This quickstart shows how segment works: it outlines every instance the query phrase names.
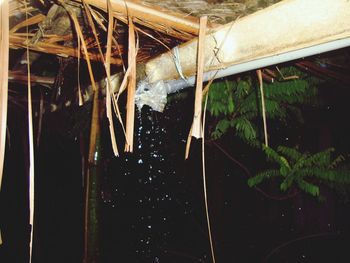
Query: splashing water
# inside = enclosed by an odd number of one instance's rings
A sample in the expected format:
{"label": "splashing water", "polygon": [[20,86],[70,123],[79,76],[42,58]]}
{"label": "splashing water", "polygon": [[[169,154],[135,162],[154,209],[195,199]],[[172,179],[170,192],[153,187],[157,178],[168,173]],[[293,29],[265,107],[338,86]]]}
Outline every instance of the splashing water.
{"label": "splashing water", "polygon": [[[124,247],[130,251],[124,251],[129,261],[141,263],[167,262],[162,259],[169,248],[170,244],[179,227],[177,217],[190,215],[192,210],[190,201],[186,199],[183,188],[183,175],[176,174],[176,154],[171,147],[174,143],[178,149],[179,143],[184,146],[184,142],[180,139],[176,129],[177,142],[172,141],[168,128],[164,123],[178,122],[180,120],[173,120],[166,114],[155,113],[148,108],[143,108],[142,112],[138,112],[135,125],[136,146],[134,153],[125,155],[118,159],[113,159],[106,179],[110,194],[102,193],[109,198],[104,199],[106,206],[106,217],[110,217],[110,222],[106,224],[106,229],[112,228],[121,230],[119,235],[124,237],[115,238],[119,231],[114,231],[112,240],[118,240],[118,243],[125,243]],[[121,250],[115,245],[114,245],[114,249]],[[113,223],[112,218],[117,218]],[[108,248],[112,251],[112,245]]]}

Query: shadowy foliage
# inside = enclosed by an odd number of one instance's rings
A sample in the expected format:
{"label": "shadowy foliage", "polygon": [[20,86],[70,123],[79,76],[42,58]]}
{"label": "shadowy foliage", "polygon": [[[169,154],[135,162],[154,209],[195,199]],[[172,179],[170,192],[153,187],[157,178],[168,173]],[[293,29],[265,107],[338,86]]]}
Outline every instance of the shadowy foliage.
{"label": "shadowy foliage", "polygon": [[[216,125],[211,134],[212,139],[218,139],[231,132],[250,145],[263,150],[268,160],[273,162],[272,168],[259,173],[248,180],[249,187],[253,187],[268,179],[277,178],[281,180],[280,189],[283,193],[293,188],[297,188],[315,197],[320,197],[320,184],[325,184],[336,189],[346,185],[350,185],[350,177],[349,170],[336,168],[339,163],[345,160],[342,155],[334,159],[330,158],[333,148],[313,154],[306,152],[302,152],[295,148],[280,146],[276,150],[261,144],[258,135],[262,125],[261,100],[261,95],[258,89],[258,84],[251,74],[244,77],[235,79],[227,79],[214,83],[210,89],[207,109],[216,121]],[[292,117],[302,123],[303,119],[301,106],[307,104],[318,104],[316,88],[320,81],[311,77],[293,67],[286,67],[279,70],[280,76],[271,83],[264,83],[264,92],[265,110],[267,119],[279,123],[286,123]],[[294,76],[292,79],[284,76]]]}
{"label": "shadowy foliage", "polygon": [[[261,99],[260,94],[255,87],[254,79],[249,75],[244,78],[240,78],[235,80],[226,80],[213,83],[210,89],[208,103],[208,109],[212,116],[217,117],[217,122],[215,130],[211,133],[212,139],[217,139],[232,129],[236,135],[249,144],[257,145],[257,138],[258,130],[257,121],[261,120]],[[293,115],[301,122],[303,121],[301,111],[299,106],[310,101],[314,98],[316,93],[315,80],[313,80],[303,73],[292,67],[282,69],[284,75],[289,74],[298,75],[298,79],[286,80],[281,79],[268,84],[264,83],[266,115],[268,119],[286,122],[288,117]]]}
{"label": "shadowy foliage", "polygon": [[275,150],[269,147],[263,146],[263,148],[268,160],[278,165],[278,169],[270,169],[259,173],[248,180],[248,185],[251,187],[258,185],[264,180],[275,177],[279,177],[281,179],[280,190],[284,192],[295,186],[306,193],[316,197],[320,195],[319,183],[338,185],[350,184],[350,174],[348,170],[337,169],[339,163],[343,161],[344,157],[340,155],[334,159],[331,158],[331,154],[335,150],[332,148],[313,154],[300,152],[295,148],[280,146]]}

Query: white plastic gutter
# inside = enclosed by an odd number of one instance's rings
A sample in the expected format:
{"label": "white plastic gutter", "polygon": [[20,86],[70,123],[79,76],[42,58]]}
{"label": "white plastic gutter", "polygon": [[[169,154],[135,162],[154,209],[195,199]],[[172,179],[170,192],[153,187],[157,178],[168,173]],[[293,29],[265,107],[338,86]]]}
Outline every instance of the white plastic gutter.
{"label": "white plastic gutter", "polygon": [[[350,46],[350,0],[285,0],[267,8],[212,30],[206,35],[204,52],[205,60],[205,69],[204,82],[214,77],[218,78],[298,59]],[[149,101],[158,94],[171,93],[183,88],[194,85],[195,81],[198,38],[195,38],[183,44],[148,61],[145,65],[147,88],[138,88],[139,101],[149,105]],[[163,84],[163,90],[158,87]]]}
{"label": "white plastic gutter", "polygon": [[[285,0],[267,8],[214,29],[207,33],[205,40],[205,72],[220,70],[219,74],[232,74],[280,63],[340,48],[348,45],[346,39],[350,38],[350,0]],[[180,78],[180,76],[192,76],[196,74],[196,63],[198,39],[196,38],[183,44],[148,61],[145,66],[145,72],[149,83],[155,83],[159,81],[167,81]]]}
{"label": "white plastic gutter", "polygon": [[[204,74],[204,81],[208,81],[213,78],[215,79],[232,75],[278,64],[302,58],[319,54],[343,48],[350,46],[350,38],[343,39],[337,40],[301,49],[283,53],[276,55],[255,60],[235,65],[230,66],[224,69],[209,71]],[[187,87],[194,86],[195,82],[195,76],[190,76],[186,81],[182,79],[172,80],[165,81],[167,88],[167,93],[173,93],[177,91]]]}

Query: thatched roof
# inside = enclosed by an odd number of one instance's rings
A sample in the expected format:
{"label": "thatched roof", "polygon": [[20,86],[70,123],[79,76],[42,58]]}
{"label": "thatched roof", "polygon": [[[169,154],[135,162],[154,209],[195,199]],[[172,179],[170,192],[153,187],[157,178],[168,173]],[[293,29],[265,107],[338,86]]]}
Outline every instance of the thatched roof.
{"label": "thatched roof", "polygon": [[[111,64],[121,65],[126,64],[127,50],[127,27],[128,21],[127,16],[131,16],[136,28],[139,41],[139,49],[136,61],[145,62],[170,49],[197,36],[198,32],[198,17],[207,15],[209,20],[208,29],[216,28],[221,24],[226,24],[231,21],[235,21],[274,4],[280,0],[169,0],[162,1],[154,0],[130,0],[126,1],[118,0],[111,0],[112,12],[117,21],[113,35]],[[103,61],[99,51],[99,45],[103,53],[106,46],[106,32],[108,25],[107,1],[101,0],[75,0],[55,1],[39,0],[35,1],[9,0],[10,10],[10,49],[23,49],[27,47],[27,36],[29,40],[29,49],[44,54],[52,54],[64,57],[78,57],[76,30],[68,10],[79,18],[79,23],[85,38],[90,59],[94,61]],[[92,30],[89,18],[91,16],[95,29],[95,35]],[[29,35],[26,34],[26,26],[29,26]],[[94,37],[98,36],[98,44]],[[81,51],[79,56],[84,57]]]}
{"label": "thatched roof", "polygon": [[280,0],[268,0],[264,1],[254,0],[234,0],[236,1],[228,0],[183,0],[167,0],[163,1],[151,0],[146,0],[141,3],[147,4],[156,5],[168,10],[176,12],[182,13],[196,17],[204,16],[208,16],[210,22],[214,24],[224,24],[235,20],[240,17],[243,17],[249,14],[253,13],[257,11],[265,8],[273,4],[282,1]]}
{"label": "thatched roof", "polygon": [[[170,48],[179,43],[191,39],[198,34],[198,16],[207,15],[213,28],[218,24],[223,24],[261,9],[278,1],[274,0],[268,1],[233,1],[229,0],[223,1],[214,1],[192,0],[178,1],[174,0],[160,1],[148,0],[146,1],[111,1],[114,10],[113,14],[118,20],[118,25],[115,34],[115,45],[118,41],[118,47],[114,52],[111,63],[116,64],[122,64],[120,57],[124,56],[124,48],[127,31],[125,27],[127,23],[127,15],[132,16],[140,37],[140,51],[138,57],[138,61],[144,61],[163,51],[165,46]],[[25,2],[21,0],[10,0],[10,48],[26,48],[25,26],[29,25],[30,50],[62,56],[77,56],[76,44],[74,45],[74,26],[65,8],[59,5],[51,4],[46,1],[37,1]],[[97,33],[101,36],[107,27],[106,1],[98,0],[85,0],[86,5],[84,9],[80,1],[63,1],[66,7],[74,12],[80,19],[80,24],[84,31],[90,53],[91,60],[99,60],[94,39],[88,27],[86,11],[90,10],[96,25]],[[151,10],[153,14],[148,15]],[[102,43],[106,42],[101,38]]]}
{"label": "thatched roof", "polygon": [[[113,65],[112,74],[125,71],[128,66],[128,16],[134,22],[138,45],[137,58],[137,80],[146,78],[152,82],[162,79],[167,80],[180,78],[177,66],[175,68],[172,48],[179,46],[178,52],[180,56],[179,64],[183,74],[187,77],[194,76],[196,69],[196,44],[199,26],[199,16],[208,16],[206,51],[207,61],[211,61],[211,66],[206,62],[205,71],[215,70],[269,56],[277,55],[282,52],[298,49],[317,44],[328,39],[338,39],[349,34],[346,23],[348,11],[335,12],[334,19],[339,16],[337,27],[318,18],[318,13],[308,15],[307,11],[299,7],[299,3],[313,3],[318,1],[287,0],[279,4],[280,0],[169,0],[162,1],[154,0],[111,0],[111,14],[115,19],[111,43],[111,55],[108,62]],[[107,48],[107,29],[109,24],[107,0],[59,0],[55,1],[39,0],[35,1],[9,0],[10,29],[9,44],[11,51],[23,51],[11,53],[10,61],[9,82],[26,83],[26,57],[24,52],[27,47],[32,51],[29,57],[31,65],[47,54],[59,57],[62,65],[51,77],[45,76],[40,72],[32,72],[31,82],[48,86],[57,85],[59,79],[69,58],[76,63],[78,57],[103,65]],[[297,65],[314,73],[333,76],[347,83],[347,77],[326,70],[311,61],[307,61],[314,66]],[[293,22],[287,18],[281,23],[289,4],[294,8]],[[321,3],[326,7],[330,2],[334,7],[348,4],[344,0],[332,1],[327,0]],[[98,81],[106,77],[106,73],[100,72],[90,79]],[[313,32],[315,26],[324,32],[321,40]],[[91,85],[85,98],[91,98],[92,90]],[[276,14],[273,18],[264,11],[270,10]],[[327,15],[327,11],[323,7],[318,11]],[[81,31],[82,37],[78,42],[78,31]],[[82,40],[84,40],[88,56],[85,53]],[[239,42],[233,45],[232,38]],[[311,24],[320,19],[318,25]],[[221,43],[224,36],[226,44]],[[73,24],[73,17],[77,22]],[[303,23],[310,23],[307,27]],[[107,85],[105,80],[102,86]],[[233,51],[232,45],[237,49]],[[263,23],[259,22],[264,17]],[[78,47],[80,41],[80,51]]]}
{"label": "thatched roof", "polygon": [[[204,59],[204,80],[208,80],[219,71],[242,65],[238,70],[234,69],[224,74],[232,74],[267,66],[312,54],[317,54],[318,50],[304,53],[310,47],[320,47],[320,52],[347,45],[350,34],[349,20],[350,14],[349,2],[345,0],[325,0],[321,2],[314,0],[181,0],[58,0],[54,1],[44,0],[29,1],[19,0],[9,0],[10,31],[9,36],[9,46],[11,50],[23,50],[10,58],[9,81],[22,83],[26,81],[27,63],[32,64],[48,54],[61,58],[59,68],[49,76],[43,76],[39,70],[31,72],[31,81],[44,85],[59,87],[62,83],[64,70],[72,57],[77,64],[77,56],[86,60],[90,85],[87,89],[85,100],[91,99],[91,95],[98,85],[94,83],[105,79],[102,86],[112,85],[112,99],[118,100],[120,93],[128,88],[128,91],[136,89],[129,84],[136,85],[137,80],[147,80],[151,85],[159,81],[169,81],[187,78],[185,85],[192,83],[197,70],[197,50],[200,17],[208,16],[202,51]],[[302,68],[316,73],[336,77],[347,83],[347,77],[326,70],[311,60],[295,64]],[[109,75],[120,72],[125,74],[117,95],[115,95],[114,82]],[[91,63],[95,61],[105,69],[97,73]],[[69,94],[80,94],[77,87],[73,87]],[[128,99],[128,107],[134,103],[133,93]],[[328,45],[339,40],[344,41],[335,47]],[[24,52],[27,48],[31,50],[28,61]],[[133,116],[127,116],[130,123]],[[283,59],[274,60],[282,55]],[[69,99],[78,101],[77,97]]]}
{"label": "thatched roof", "polygon": [[[308,23],[309,16],[302,17],[297,25],[295,20],[287,23],[294,26],[293,32],[278,29],[281,23],[272,19],[265,21],[263,25],[252,22],[248,28],[238,26],[260,17],[257,11],[273,6],[270,10],[276,9],[275,4],[281,0],[167,0],[163,1],[153,0],[110,0],[111,6],[111,14],[116,18],[112,38],[110,63],[116,66],[112,68],[113,73],[125,71],[128,63],[128,16],[134,22],[138,44],[138,50],[136,59],[138,63],[138,79],[148,77],[152,80],[179,78],[178,69],[174,67],[173,58],[170,51],[173,47],[181,45],[180,49],[182,69],[185,76],[192,76],[195,72],[195,50],[199,24],[199,16],[208,16],[208,32],[218,32],[217,36],[225,31],[225,26],[230,32],[233,25],[237,31],[231,33],[240,43],[243,49],[232,54],[232,48],[228,45],[228,50],[223,50],[215,44],[217,37],[209,37],[207,52],[212,51],[221,57],[212,68],[208,66],[205,70],[222,68],[227,66],[252,60],[269,55],[268,49],[275,49],[272,54],[278,54],[279,50],[288,50],[292,48],[301,48],[319,43],[315,35],[316,42],[302,42],[306,39],[298,39],[296,32],[300,35],[305,35],[302,22]],[[81,44],[79,52],[77,32],[81,30],[89,60],[103,64],[107,46],[107,29],[109,24],[107,2],[103,0],[59,0],[55,1],[39,0],[35,1],[9,0],[10,29],[9,44],[11,50],[24,50],[28,48],[33,51],[29,56],[31,65],[44,55],[49,54],[66,59],[73,57],[87,58]],[[22,83],[26,81],[26,69],[25,62],[26,58],[17,55],[10,57],[11,65],[9,75],[9,81]],[[54,85],[55,79],[51,77],[42,76],[40,72],[33,72],[32,81],[46,85]],[[276,39],[284,37],[284,44],[274,47]],[[327,73],[317,65],[306,69]],[[329,31],[337,32],[343,30],[339,25],[333,30],[330,24]],[[308,38],[313,37],[313,27],[309,25]],[[288,0],[282,4],[285,6],[298,1]],[[335,38],[349,33],[341,31]],[[158,65],[162,65],[157,73],[153,73]],[[334,6],[345,1],[340,0],[334,2]],[[324,22],[320,22],[319,28],[325,28]],[[77,23],[73,23],[72,17],[76,17]],[[255,37],[251,32],[255,28],[260,30],[255,30]],[[343,9],[343,18],[347,15]],[[291,47],[286,49],[286,43]],[[243,19],[249,15],[250,19]],[[340,21],[342,27],[345,22]],[[102,74],[100,79],[106,76]],[[345,76],[339,78],[345,80]],[[317,14],[312,16],[317,18]]]}

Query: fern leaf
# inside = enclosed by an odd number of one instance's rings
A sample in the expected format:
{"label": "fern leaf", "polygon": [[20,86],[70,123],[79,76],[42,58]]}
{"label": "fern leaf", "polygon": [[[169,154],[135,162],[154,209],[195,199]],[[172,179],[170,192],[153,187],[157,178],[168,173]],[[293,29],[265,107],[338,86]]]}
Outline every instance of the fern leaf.
{"label": "fern leaf", "polygon": [[231,125],[231,121],[227,119],[223,119],[219,121],[216,126],[214,132],[212,132],[211,136],[215,139],[217,139],[221,137],[230,127]]}
{"label": "fern leaf", "polygon": [[286,177],[283,181],[280,186],[280,190],[284,192],[288,190],[292,185],[294,180],[294,177],[291,175],[290,175]]}
{"label": "fern leaf", "polygon": [[231,126],[235,128],[236,132],[236,134],[244,140],[246,141],[250,141],[256,139],[256,132],[252,124],[249,120],[244,117],[239,117],[241,118],[237,118],[232,121]]}
{"label": "fern leaf", "polygon": [[312,176],[322,181],[327,181],[342,184],[350,184],[350,175],[349,171],[335,170],[330,170],[326,168],[317,168],[314,167],[310,168],[305,168],[301,170],[300,169],[300,174],[304,177],[308,176]]}
{"label": "fern leaf", "polygon": [[275,82],[266,86],[266,96],[268,99],[272,99],[291,104],[296,103],[300,103],[304,100],[308,86],[308,85],[307,81],[299,79],[298,80],[294,80],[281,82]]}
{"label": "fern leaf", "polygon": [[249,187],[253,187],[261,183],[263,180],[268,179],[270,178],[279,176],[279,171],[277,170],[272,169],[270,170],[269,170],[259,173],[253,177],[252,177],[248,179],[248,183]]}
{"label": "fern leaf", "polygon": [[263,149],[265,153],[266,154],[269,161],[273,161],[278,163],[281,167],[282,166],[286,167],[290,169],[290,166],[287,160],[282,156],[281,156],[273,149],[264,145],[263,144]]}
{"label": "fern leaf", "polygon": [[243,80],[239,81],[237,86],[236,89],[234,97],[236,102],[239,101],[240,101],[249,94],[251,90],[251,85],[246,81]]}
{"label": "fern leaf", "polygon": [[340,155],[336,157],[328,167],[330,169],[335,169],[338,165],[344,161],[345,161],[345,159],[343,155]]}
{"label": "fern leaf", "polygon": [[310,156],[305,160],[304,165],[309,167],[310,166],[316,165],[320,167],[322,166],[327,167],[328,167],[331,161],[331,153],[334,152],[334,148],[329,148],[329,149],[319,152]]}
{"label": "fern leaf", "polygon": [[318,186],[308,182],[302,179],[297,180],[297,182],[300,189],[309,194],[310,194],[315,197],[318,196],[319,196],[319,188]]}
{"label": "fern leaf", "polygon": [[283,146],[278,146],[277,151],[285,156],[295,162],[301,158],[302,156],[302,154],[297,150],[296,149]]}

